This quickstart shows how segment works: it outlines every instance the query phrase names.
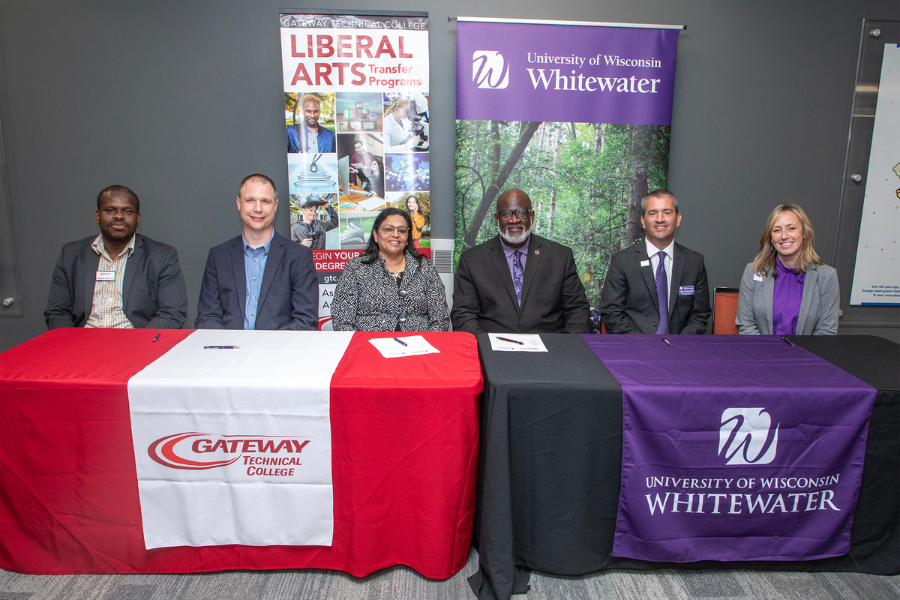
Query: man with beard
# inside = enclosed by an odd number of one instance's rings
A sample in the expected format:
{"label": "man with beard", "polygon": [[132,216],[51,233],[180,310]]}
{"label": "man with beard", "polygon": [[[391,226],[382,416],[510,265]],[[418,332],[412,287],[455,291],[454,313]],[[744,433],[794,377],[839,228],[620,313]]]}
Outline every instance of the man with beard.
{"label": "man with beard", "polygon": [[290,125],[286,127],[287,139],[287,153],[330,153],[335,152],[335,133],[330,130],[318,124],[321,110],[321,101],[315,96],[308,94],[302,97],[300,101],[303,111],[303,120],[301,124]]}
{"label": "man with beard", "polygon": [[577,273],[572,249],[530,233],[535,216],[529,196],[521,190],[511,188],[498,197],[494,219],[500,235],[464,252],[461,256],[455,279],[451,319],[454,331],[505,333],[589,333],[589,305]]}
{"label": "man with beard", "polygon": [[186,289],[175,248],[135,233],[140,221],[140,202],[135,193],[126,187],[114,184],[100,192],[97,201],[96,221],[100,228],[100,234],[67,244],[62,249],[53,275],[45,318],[49,329],[64,327],[113,328],[181,328],[186,319],[187,307]]}
{"label": "man with beard", "polygon": [[645,239],[613,255],[601,293],[600,312],[609,333],[641,334],[704,334],[711,313],[707,279],[703,256],[674,242],[675,232],[682,219],[675,194],[667,190],[655,190],[641,200],[641,223],[645,232]]}

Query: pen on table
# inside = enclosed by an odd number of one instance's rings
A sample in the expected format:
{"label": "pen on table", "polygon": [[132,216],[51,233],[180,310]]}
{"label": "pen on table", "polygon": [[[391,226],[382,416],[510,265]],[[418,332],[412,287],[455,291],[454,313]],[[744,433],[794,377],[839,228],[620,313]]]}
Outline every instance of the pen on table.
{"label": "pen on table", "polygon": [[502,337],[497,336],[499,337],[496,339],[506,342],[520,345],[524,345],[524,343],[520,341]]}
{"label": "pen on table", "polygon": [[237,349],[240,347],[238,346],[222,346],[214,345],[212,346],[204,346],[204,349]]}
{"label": "pen on table", "polygon": [[794,346],[794,344],[784,336],[780,336],[783,341],[784,341],[791,346]]}
{"label": "pen on table", "polygon": [[155,342],[160,338],[161,332],[157,332],[152,341],[153,342]]}
{"label": "pen on table", "polygon": [[670,347],[674,347],[672,343],[671,343],[664,337],[662,337],[662,340]]}
{"label": "pen on table", "polygon": [[406,347],[408,344],[398,338],[394,337],[393,340],[402,345]]}

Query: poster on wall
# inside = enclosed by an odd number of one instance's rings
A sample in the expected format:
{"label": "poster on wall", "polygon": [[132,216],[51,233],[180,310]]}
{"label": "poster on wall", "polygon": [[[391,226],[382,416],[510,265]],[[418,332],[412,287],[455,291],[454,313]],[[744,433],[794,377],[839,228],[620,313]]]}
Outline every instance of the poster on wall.
{"label": "poster on wall", "polygon": [[596,308],[611,255],[644,237],[640,222],[640,199],[653,189],[666,188],[677,45],[680,26],[637,26],[588,23],[486,22],[460,17],[457,27],[457,125],[455,223],[455,264],[461,252],[497,235],[492,216],[497,195],[508,188],[520,188],[530,195],[536,215],[534,233],[571,247],[591,306]]}
{"label": "poster on wall", "polygon": [[337,15],[281,13],[280,26],[284,96],[284,119],[290,202],[291,240],[313,250],[320,288],[319,330],[331,330],[331,300],[345,263],[366,249],[377,214],[390,206],[408,211],[412,219],[414,244],[430,257],[430,160],[428,18],[421,13],[408,16]]}
{"label": "poster on wall", "polygon": [[900,130],[900,47],[896,44],[885,44],[868,170],[860,231],[850,301],[850,305],[887,305],[900,306],[900,248],[897,242],[900,225],[900,139],[897,134]]}

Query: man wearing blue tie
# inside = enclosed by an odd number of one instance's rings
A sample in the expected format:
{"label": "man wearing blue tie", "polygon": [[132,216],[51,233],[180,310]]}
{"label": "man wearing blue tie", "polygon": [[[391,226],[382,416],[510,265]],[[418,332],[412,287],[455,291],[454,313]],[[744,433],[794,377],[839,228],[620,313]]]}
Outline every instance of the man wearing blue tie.
{"label": "man wearing blue tie", "polygon": [[707,279],[703,256],[674,242],[675,232],[682,219],[675,194],[667,190],[655,190],[641,200],[641,221],[646,238],[613,256],[601,294],[600,311],[609,333],[680,334],[704,334],[711,313]]}

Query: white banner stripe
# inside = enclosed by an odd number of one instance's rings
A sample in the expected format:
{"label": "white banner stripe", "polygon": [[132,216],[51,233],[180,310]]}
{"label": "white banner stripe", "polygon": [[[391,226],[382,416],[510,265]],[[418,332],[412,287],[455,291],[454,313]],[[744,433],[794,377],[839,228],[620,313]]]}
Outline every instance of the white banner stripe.
{"label": "white banner stripe", "polygon": [[227,544],[266,545],[330,545],[333,533],[330,410],[330,380],[352,337],[352,333],[218,331],[198,330],[132,378],[128,385],[136,463],[146,548]]}

